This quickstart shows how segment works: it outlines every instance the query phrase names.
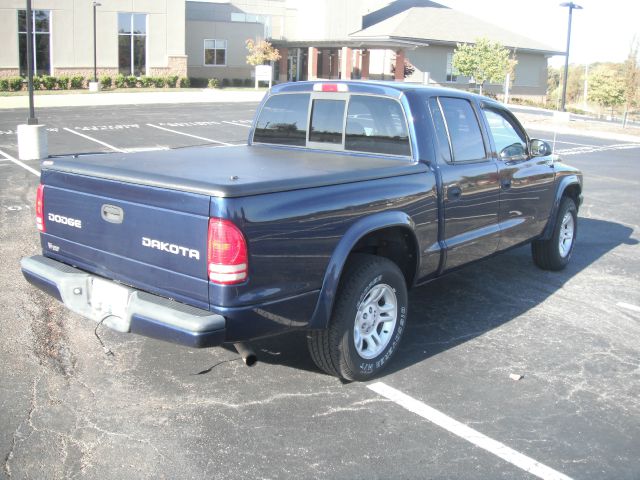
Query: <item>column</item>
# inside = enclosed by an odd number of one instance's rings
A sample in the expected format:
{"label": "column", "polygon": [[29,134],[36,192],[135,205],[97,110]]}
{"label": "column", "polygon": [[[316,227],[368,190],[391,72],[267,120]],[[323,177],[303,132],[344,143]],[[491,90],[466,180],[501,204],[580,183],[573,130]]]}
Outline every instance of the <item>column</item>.
{"label": "column", "polygon": [[341,79],[346,80],[351,79],[352,61],[352,49],[347,47],[342,47],[341,64]]}
{"label": "column", "polygon": [[369,49],[362,50],[361,80],[368,80],[369,78],[370,53]]}
{"label": "column", "polygon": [[401,49],[396,52],[395,71],[395,81],[400,81],[400,82],[404,81],[404,67],[405,53],[403,49]]}
{"label": "column", "polygon": [[279,79],[278,77],[279,82],[287,82],[289,77],[288,66],[288,48],[283,47],[278,50],[281,56],[279,62]]}
{"label": "column", "polygon": [[330,78],[330,58],[329,49],[323,48],[321,51],[321,63],[320,76],[325,79]]}
{"label": "column", "polygon": [[338,79],[339,77],[340,62],[339,53],[338,49],[332,49],[331,60],[331,79]]}
{"label": "column", "polygon": [[308,47],[308,61],[307,59],[308,66],[308,77],[307,75],[308,80],[317,80],[317,75],[318,49],[314,47]]}

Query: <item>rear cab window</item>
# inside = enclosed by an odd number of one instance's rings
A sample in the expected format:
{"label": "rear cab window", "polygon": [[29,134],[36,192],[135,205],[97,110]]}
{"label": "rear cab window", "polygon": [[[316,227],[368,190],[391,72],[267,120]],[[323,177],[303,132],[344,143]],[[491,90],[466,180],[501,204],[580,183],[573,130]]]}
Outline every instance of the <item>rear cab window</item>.
{"label": "rear cab window", "polygon": [[271,96],[260,111],[253,138],[254,142],[340,151],[357,152],[406,157],[411,157],[411,147],[406,117],[400,102],[392,98],[379,96],[344,93],[329,95],[325,93],[284,93]]}
{"label": "rear cab window", "polygon": [[430,107],[432,114],[441,157],[448,162],[467,162],[480,161],[488,159],[486,146],[477,115],[469,100],[463,98],[445,97],[430,98]]}

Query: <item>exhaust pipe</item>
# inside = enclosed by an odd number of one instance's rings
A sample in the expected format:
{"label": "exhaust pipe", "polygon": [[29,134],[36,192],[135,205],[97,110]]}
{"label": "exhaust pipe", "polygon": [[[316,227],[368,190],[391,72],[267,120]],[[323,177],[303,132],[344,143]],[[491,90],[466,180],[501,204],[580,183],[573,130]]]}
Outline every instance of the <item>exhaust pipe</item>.
{"label": "exhaust pipe", "polygon": [[257,357],[254,351],[248,343],[244,343],[240,342],[241,343],[233,343],[234,347],[240,355],[247,366],[250,367],[256,364],[257,360]]}

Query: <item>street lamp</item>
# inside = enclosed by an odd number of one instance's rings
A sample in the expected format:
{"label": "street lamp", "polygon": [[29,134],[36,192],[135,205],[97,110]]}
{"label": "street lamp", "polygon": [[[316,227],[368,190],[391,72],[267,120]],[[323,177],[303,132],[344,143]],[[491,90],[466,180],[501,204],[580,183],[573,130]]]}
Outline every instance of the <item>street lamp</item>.
{"label": "street lamp", "polygon": [[583,9],[583,7],[572,2],[565,2],[560,4],[561,7],[569,7],[568,25],[567,42],[565,57],[565,63],[563,85],[561,107],[561,111],[565,111],[566,94],[568,71],[569,59],[570,41],[571,35],[572,13],[573,8],[577,10]]}
{"label": "street lamp", "polygon": [[93,36],[94,58],[94,82],[98,83],[97,82],[97,53],[96,30],[96,8],[102,5],[94,0],[92,4],[93,6]]}

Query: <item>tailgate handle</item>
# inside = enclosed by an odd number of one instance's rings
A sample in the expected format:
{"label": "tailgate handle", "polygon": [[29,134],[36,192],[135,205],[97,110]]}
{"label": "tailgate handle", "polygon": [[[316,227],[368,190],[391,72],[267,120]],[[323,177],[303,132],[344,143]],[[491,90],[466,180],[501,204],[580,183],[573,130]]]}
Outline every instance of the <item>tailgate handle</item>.
{"label": "tailgate handle", "polygon": [[110,223],[121,224],[124,218],[124,212],[122,208],[112,205],[106,204],[101,206],[101,213],[102,219]]}

